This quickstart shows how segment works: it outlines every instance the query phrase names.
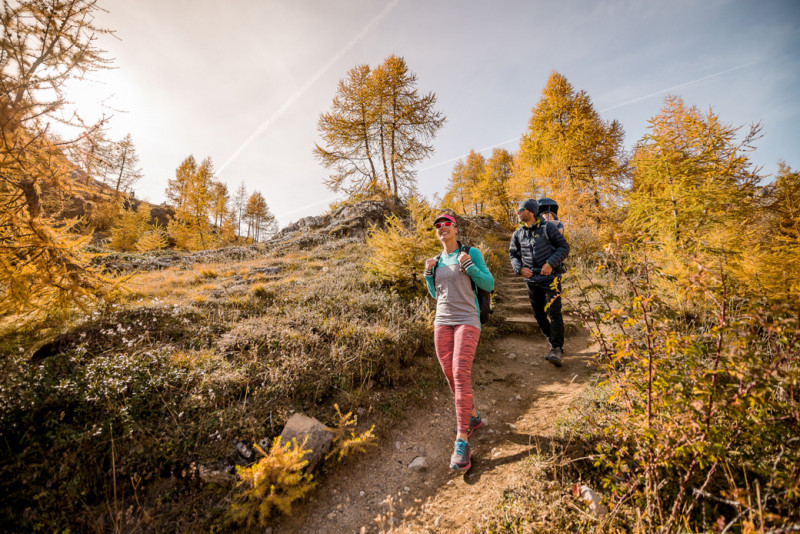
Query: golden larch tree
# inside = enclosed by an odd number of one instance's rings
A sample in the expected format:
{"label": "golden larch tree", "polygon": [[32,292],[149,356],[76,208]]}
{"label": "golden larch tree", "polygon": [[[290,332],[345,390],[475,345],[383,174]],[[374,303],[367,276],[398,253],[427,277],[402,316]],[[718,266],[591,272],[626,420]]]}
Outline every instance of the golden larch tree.
{"label": "golden larch tree", "polygon": [[522,137],[514,162],[514,175],[508,185],[508,194],[516,201],[530,197],[547,196],[555,199],[560,205],[559,215],[573,227],[594,228],[607,217],[607,212],[619,198],[620,190],[624,186],[625,170],[623,147],[624,130],[619,122],[602,120],[585,91],[576,91],[563,75],[553,72],[550,76],[539,101],[532,111],[528,129]]}
{"label": "golden larch tree", "polygon": [[382,193],[397,196],[414,193],[415,185],[415,166],[433,152],[432,141],[445,120],[444,116],[433,108],[437,100],[434,93],[420,94],[416,87],[417,76],[409,70],[403,58],[392,55],[373,71],[368,64],[357,65],[340,81],[329,112],[320,115],[318,129],[324,143],[315,145],[314,153],[324,167],[334,170],[324,183],[334,191],[343,191],[352,196]]}
{"label": "golden larch tree", "polygon": [[94,15],[98,9],[95,0],[37,0],[23,2],[4,2],[0,7],[0,198],[0,317],[15,315],[14,324],[20,325],[52,318],[70,309],[113,294],[113,284],[90,265],[90,255],[83,249],[88,239],[71,233],[72,223],[52,219],[53,207],[45,205],[43,193],[53,198],[65,198],[68,181],[77,168],[65,156],[80,138],[89,139],[98,132],[103,121],[87,128],[78,118],[69,123],[78,134],[75,139],[58,139],[50,132],[53,122],[64,122],[65,82],[106,66],[108,62],[96,43],[98,36],[109,32],[94,25]]}
{"label": "golden larch tree", "polygon": [[481,190],[481,185],[484,178],[486,160],[483,155],[471,149],[464,161],[458,160],[453,168],[445,194],[442,200],[442,207],[447,208],[466,215],[475,215],[482,214],[485,201],[485,192]]}
{"label": "golden larch tree", "polygon": [[760,179],[747,156],[759,132],[759,126],[752,126],[743,139],[736,139],[740,128],[723,123],[714,112],[703,113],[698,108],[686,106],[680,97],[668,96],[660,113],[649,121],[649,130],[636,146],[631,162],[633,183],[627,196],[628,210],[626,225],[638,233],[665,245],[691,253],[698,253],[703,250],[733,250],[738,248],[739,236],[751,218],[754,203],[755,187]]}

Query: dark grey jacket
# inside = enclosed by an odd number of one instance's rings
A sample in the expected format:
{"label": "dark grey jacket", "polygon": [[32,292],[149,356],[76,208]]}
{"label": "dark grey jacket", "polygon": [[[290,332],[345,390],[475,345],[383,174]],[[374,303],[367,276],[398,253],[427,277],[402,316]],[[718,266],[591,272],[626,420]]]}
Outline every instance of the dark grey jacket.
{"label": "dark grey jacket", "polygon": [[[561,264],[568,255],[570,248],[566,240],[554,224],[544,221],[540,217],[532,227],[522,226],[513,233],[509,247],[509,255],[512,267],[518,275],[523,267],[528,267],[534,271],[534,275],[526,281],[539,285],[549,285],[555,277],[562,273]],[[547,262],[553,269],[553,274],[546,276],[539,274],[539,270]]]}

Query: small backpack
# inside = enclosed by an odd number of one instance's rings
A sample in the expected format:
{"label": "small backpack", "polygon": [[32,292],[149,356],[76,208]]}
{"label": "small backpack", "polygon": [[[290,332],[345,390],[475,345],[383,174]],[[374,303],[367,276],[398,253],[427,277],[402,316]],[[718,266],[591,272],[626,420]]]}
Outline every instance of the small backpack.
{"label": "small backpack", "polygon": [[[493,314],[492,303],[492,295],[495,291],[487,291],[480,288],[474,282],[470,277],[470,281],[473,292],[477,294],[478,303],[480,312],[480,323],[483,324],[489,321],[489,314]],[[470,247],[461,245],[458,241],[459,251],[465,251],[468,255]],[[433,282],[435,287],[435,279],[436,265],[433,270]],[[435,256],[437,264],[442,254],[441,252]]]}

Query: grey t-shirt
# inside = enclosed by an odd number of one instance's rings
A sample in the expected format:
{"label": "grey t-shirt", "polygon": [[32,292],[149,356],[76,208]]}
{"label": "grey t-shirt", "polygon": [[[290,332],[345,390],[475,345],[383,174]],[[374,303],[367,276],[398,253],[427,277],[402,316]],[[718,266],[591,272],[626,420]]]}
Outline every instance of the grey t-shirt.
{"label": "grey t-shirt", "polygon": [[435,287],[437,299],[436,315],[434,322],[434,326],[455,325],[467,324],[480,329],[480,323],[470,279],[459,262],[447,265],[440,264],[435,271]]}

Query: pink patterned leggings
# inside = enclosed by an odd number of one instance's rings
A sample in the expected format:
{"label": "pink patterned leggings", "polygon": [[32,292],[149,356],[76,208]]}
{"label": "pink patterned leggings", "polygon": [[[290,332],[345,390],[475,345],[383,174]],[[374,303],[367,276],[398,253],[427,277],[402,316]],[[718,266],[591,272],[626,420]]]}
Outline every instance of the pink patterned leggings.
{"label": "pink patterned leggings", "polygon": [[473,407],[473,392],[471,382],[471,373],[473,360],[477,347],[480,335],[480,329],[470,325],[458,325],[450,326],[444,325],[434,327],[434,338],[436,353],[451,390],[454,394],[457,420],[457,429],[459,433],[467,434]]}

